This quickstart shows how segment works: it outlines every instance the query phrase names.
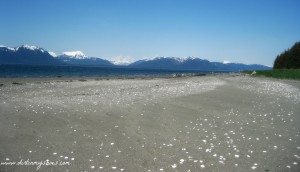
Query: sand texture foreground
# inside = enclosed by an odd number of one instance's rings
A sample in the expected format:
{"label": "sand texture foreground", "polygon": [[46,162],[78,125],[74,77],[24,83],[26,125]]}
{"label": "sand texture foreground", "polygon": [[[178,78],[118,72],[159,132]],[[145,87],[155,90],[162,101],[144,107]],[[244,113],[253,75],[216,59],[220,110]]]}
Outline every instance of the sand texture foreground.
{"label": "sand texture foreground", "polygon": [[[72,171],[222,171],[300,171],[300,82],[243,76],[220,75],[212,76],[160,79],[121,79],[105,80],[89,79],[85,80],[72,79],[49,80],[19,79],[0,79],[0,171]],[[37,165],[7,164],[22,161],[33,162],[47,161],[52,162],[64,162],[68,164]]]}

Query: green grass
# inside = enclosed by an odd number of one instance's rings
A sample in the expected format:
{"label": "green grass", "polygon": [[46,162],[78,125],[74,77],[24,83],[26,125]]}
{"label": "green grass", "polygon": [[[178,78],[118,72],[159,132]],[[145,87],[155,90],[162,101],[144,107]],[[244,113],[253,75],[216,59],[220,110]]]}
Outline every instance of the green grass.
{"label": "green grass", "polygon": [[[276,78],[283,79],[291,79],[300,80],[300,69],[277,69],[273,70],[268,70],[258,71],[254,71],[257,73],[253,75],[255,76],[263,76]],[[245,71],[242,73],[252,74],[253,71]]]}

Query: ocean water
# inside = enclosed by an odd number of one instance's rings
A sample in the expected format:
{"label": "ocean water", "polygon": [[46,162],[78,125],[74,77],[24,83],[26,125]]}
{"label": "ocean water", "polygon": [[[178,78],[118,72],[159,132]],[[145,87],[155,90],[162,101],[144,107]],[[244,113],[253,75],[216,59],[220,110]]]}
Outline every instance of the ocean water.
{"label": "ocean water", "polygon": [[[184,76],[188,75],[195,76],[203,75],[208,73],[212,73],[212,71],[207,71],[185,70],[187,71],[179,70],[173,70],[151,69],[144,69],[130,68],[122,67],[124,68],[108,67],[89,67],[83,66],[85,67],[79,66],[43,66],[21,65],[0,65],[0,77],[60,77],[122,77],[126,78],[131,77],[165,77]],[[224,71],[217,71],[222,73],[226,71]]]}

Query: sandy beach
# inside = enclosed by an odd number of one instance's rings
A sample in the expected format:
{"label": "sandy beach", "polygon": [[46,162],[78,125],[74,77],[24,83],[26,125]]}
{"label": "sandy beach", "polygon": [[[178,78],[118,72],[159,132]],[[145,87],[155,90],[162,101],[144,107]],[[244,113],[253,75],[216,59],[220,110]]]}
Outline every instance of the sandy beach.
{"label": "sandy beach", "polygon": [[[223,74],[225,75],[172,78],[121,79],[71,78],[42,78],[38,79],[22,78],[0,78],[0,171],[77,171],[206,171],[300,171],[300,82],[296,81]],[[46,161],[54,163],[40,165],[28,163]]]}

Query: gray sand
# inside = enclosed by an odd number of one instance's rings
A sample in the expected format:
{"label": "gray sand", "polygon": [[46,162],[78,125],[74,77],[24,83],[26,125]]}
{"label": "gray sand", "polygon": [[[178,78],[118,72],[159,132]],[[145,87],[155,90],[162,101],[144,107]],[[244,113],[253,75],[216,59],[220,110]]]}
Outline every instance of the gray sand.
{"label": "gray sand", "polygon": [[58,80],[52,79],[0,79],[0,105],[0,163],[0,171],[33,171],[37,170],[37,165],[4,165],[3,162],[36,161],[67,162],[71,165],[42,165],[38,171],[193,171],[300,171],[300,82],[262,78],[252,78],[248,76],[224,76],[212,76],[162,79],[127,79],[99,80],[91,79],[83,80],[62,78]]}

